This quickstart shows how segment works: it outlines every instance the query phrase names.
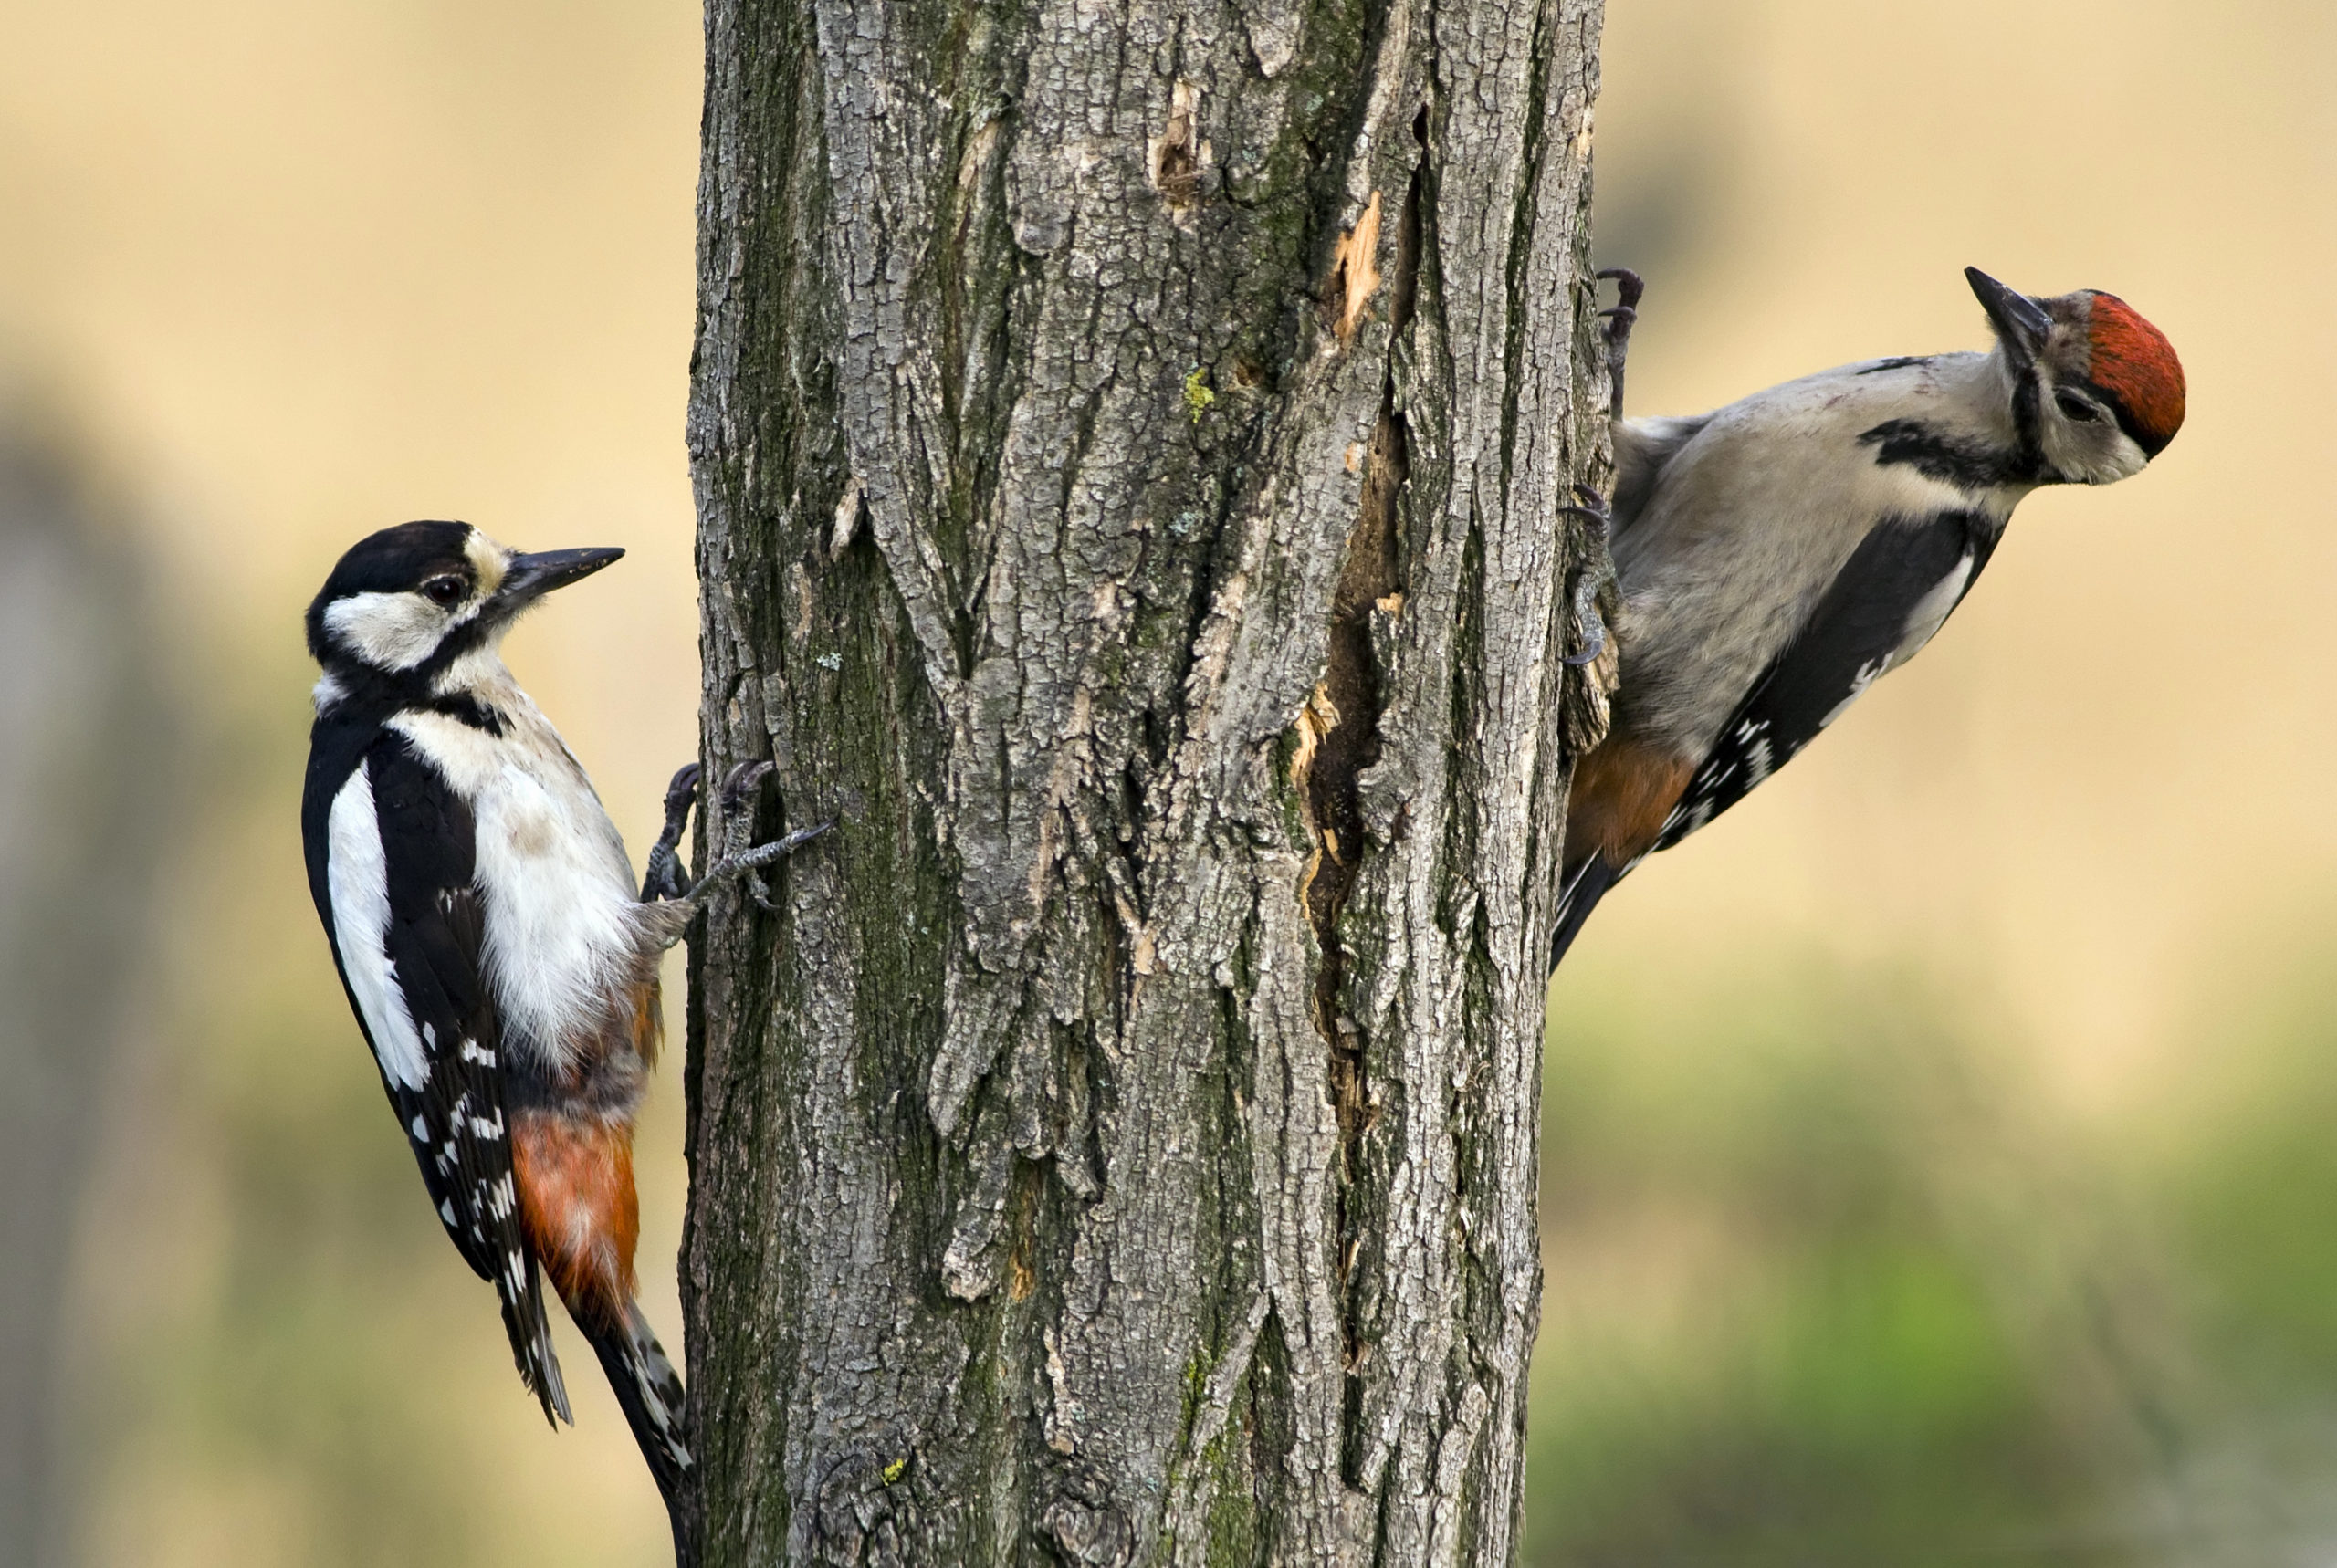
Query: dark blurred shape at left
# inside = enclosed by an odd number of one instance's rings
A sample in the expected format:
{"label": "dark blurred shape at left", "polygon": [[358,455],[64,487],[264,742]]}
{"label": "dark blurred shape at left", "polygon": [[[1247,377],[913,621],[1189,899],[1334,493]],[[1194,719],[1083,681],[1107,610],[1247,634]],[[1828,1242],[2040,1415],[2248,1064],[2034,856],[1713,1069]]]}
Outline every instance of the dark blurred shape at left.
{"label": "dark blurred shape at left", "polygon": [[37,438],[0,405],[0,1563],[43,1568],[68,1561],[71,1500],[60,1393],[69,1254],[92,1160],[99,1105],[118,1057],[146,955],[152,883],[174,767],[166,708],[157,699],[152,621],[127,540],[104,528],[62,444]]}

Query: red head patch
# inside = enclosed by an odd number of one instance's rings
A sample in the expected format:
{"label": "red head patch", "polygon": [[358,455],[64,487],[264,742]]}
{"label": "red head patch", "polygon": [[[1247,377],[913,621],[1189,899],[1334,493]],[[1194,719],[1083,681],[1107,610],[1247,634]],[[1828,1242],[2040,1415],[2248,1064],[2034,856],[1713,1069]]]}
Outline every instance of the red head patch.
{"label": "red head patch", "polygon": [[2090,317],[2091,359],[2089,379],[2120,402],[2127,432],[2149,455],[2155,456],[2177,432],[2185,415],[2185,381],[2174,348],[2164,335],[2114,295],[2093,293]]}

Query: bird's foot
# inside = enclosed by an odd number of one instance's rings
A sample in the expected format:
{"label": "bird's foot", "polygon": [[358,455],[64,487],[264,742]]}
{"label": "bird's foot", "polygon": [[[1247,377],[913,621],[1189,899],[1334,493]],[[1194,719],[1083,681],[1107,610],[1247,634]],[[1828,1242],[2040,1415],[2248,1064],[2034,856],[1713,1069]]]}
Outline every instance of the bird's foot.
{"label": "bird's foot", "polygon": [[678,846],[694,803],[702,771],[701,764],[693,761],[677,771],[670,782],[665,799],[665,821],[663,831],[648,854],[640,902],[681,899],[690,891],[691,881],[679,858]]}
{"label": "bird's foot", "polygon": [[702,779],[701,765],[692,762],[676,773],[666,791],[665,828],[649,854],[641,901],[686,901],[695,905],[725,883],[745,877],[750,894],[763,909],[777,909],[760,873],[833,827],[833,821],[793,832],[779,840],[758,845],[749,843],[754,816],[749,802],[754,790],[775,770],[769,761],[739,764],[727,774],[712,802],[713,820],[707,823],[715,862],[694,878],[682,864],[677,848]]}
{"label": "bird's foot", "polygon": [[1612,516],[1605,497],[1588,486],[1576,486],[1577,503],[1558,507],[1560,515],[1578,517],[1588,523],[1593,559],[1577,573],[1573,596],[1573,614],[1580,652],[1561,657],[1563,663],[1571,666],[1588,665],[1597,660],[1607,648],[1608,632],[1598,608],[1599,597],[1614,580],[1614,569],[1607,549]]}
{"label": "bird's foot", "polygon": [[748,803],[756,789],[775,770],[772,762],[739,763],[727,775],[717,795],[718,821],[711,837],[718,842],[715,862],[700,874],[691,896],[698,900],[727,882],[745,878],[750,897],[767,912],[779,909],[760,873],[766,867],[786,858],[834,826],[833,821],[792,832],[777,841],[750,845],[753,812]]}
{"label": "bird's foot", "polygon": [[1640,276],[1628,268],[1608,268],[1595,274],[1597,280],[1616,282],[1618,304],[1598,313],[1606,323],[1603,331],[1610,388],[1610,419],[1620,421],[1623,409],[1624,373],[1630,339],[1645,286]]}

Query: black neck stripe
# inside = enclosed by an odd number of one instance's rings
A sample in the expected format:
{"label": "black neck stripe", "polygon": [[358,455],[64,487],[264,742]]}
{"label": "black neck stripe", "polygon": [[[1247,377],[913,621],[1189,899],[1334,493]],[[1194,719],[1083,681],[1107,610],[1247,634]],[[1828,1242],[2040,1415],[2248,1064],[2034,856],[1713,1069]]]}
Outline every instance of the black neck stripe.
{"label": "black neck stripe", "polygon": [[490,735],[500,736],[505,732],[505,721],[497,710],[468,693],[437,694],[430,689],[429,676],[420,670],[393,673],[383,672],[351,662],[337,662],[327,672],[341,689],[341,695],[331,705],[329,716],[361,716],[378,721],[406,712],[434,712]]}
{"label": "black neck stripe", "polygon": [[2041,380],[2035,369],[2031,368],[2021,374],[2015,390],[2012,409],[2021,457],[2029,472],[2041,476],[2046,472],[2041,443]]}
{"label": "black neck stripe", "polygon": [[1917,420],[1897,418],[1871,428],[1859,437],[1860,444],[1876,447],[1875,460],[1880,465],[1909,465],[1926,476],[1973,492],[2007,486],[2035,483],[2040,478],[2041,461],[2025,450],[2012,450],[1956,436]]}

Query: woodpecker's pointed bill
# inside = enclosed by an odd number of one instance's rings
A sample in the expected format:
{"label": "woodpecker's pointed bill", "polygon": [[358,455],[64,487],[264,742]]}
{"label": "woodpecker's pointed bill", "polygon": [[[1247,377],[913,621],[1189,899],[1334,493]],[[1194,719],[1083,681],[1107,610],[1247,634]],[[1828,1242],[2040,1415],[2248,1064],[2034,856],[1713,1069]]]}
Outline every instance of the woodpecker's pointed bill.
{"label": "woodpecker's pointed bill", "polygon": [[503,608],[516,611],[543,595],[582,580],[621,559],[625,552],[620,548],[588,548],[513,555],[495,598]]}
{"label": "woodpecker's pointed bill", "polygon": [[1987,314],[2001,340],[2019,354],[2023,362],[2034,361],[2052,330],[2052,319],[2038,302],[2003,284],[1975,267],[1965,267],[1965,279]]}

